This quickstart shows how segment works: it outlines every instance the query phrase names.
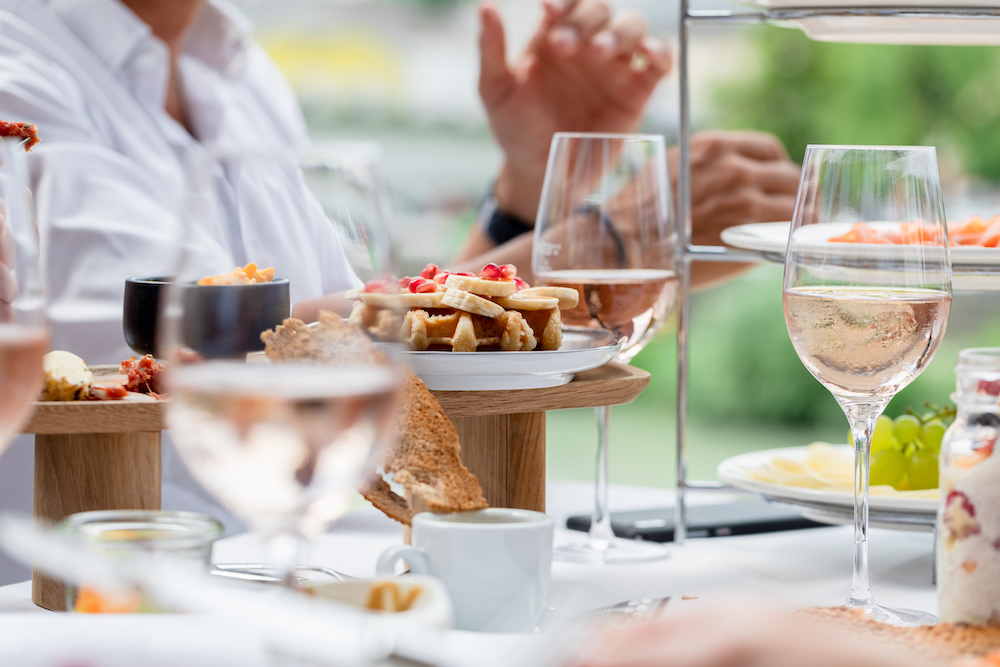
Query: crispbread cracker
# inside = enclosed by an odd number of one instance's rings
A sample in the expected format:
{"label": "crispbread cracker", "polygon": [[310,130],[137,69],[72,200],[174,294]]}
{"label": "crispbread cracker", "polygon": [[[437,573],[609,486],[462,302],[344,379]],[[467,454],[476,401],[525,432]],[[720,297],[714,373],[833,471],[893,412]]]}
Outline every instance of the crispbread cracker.
{"label": "crispbread cracker", "polygon": [[[361,490],[363,495],[397,521],[410,526],[412,515],[411,506],[417,505],[430,511],[464,511],[488,507],[477,478],[461,463],[459,438],[456,430],[426,386],[410,370],[404,369],[402,385],[402,404],[399,437],[382,463],[383,469],[418,500],[408,505],[395,501],[400,497],[389,490],[390,498],[385,495],[387,486],[380,475],[374,475]],[[390,510],[382,508],[385,503]]]}
{"label": "crispbread cracker", "polygon": [[311,326],[295,318],[286,318],[280,326],[260,334],[265,346],[265,353],[269,359],[286,361],[295,360],[313,360],[325,363],[340,364],[353,362],[368,363],[386,363],[385,357],[362,330],[345,324],[340,316],[326,311],[321,311],[318,324]]}
{"label": "crispbread cracker", "polygon": [[[459,460],[460,444],[456,430],[434,397],[418,377],[404,367],[400,391],[400,410],[397,417],[396,440],[388,447],[381,467],[404,487],[407,500],[395,494],[381,475],[373,472],[361,488],[362,495],[390,517],[408,526],[411,522],[415,507],[432,511],[462,511],[487,507],[479,481]],[[275,361],[314,360],[329,363],[386,363],[385,357],[362,330],[346,323],[337,314],[321,311],[319,324],[311,327],[294,318],[286,319],[282,325],[261,335],[267,357]]]}

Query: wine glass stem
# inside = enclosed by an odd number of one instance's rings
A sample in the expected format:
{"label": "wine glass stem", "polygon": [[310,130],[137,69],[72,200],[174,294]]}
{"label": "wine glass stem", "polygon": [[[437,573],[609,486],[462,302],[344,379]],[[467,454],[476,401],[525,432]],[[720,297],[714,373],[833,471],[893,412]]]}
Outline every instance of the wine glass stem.
{"label": "wine glass stem", "polygon": [[608,507],[608,492],[609,488],[608,463],[609,423],[611,410],[610,406],[600,406],[595,409],[597,433],[595,504],[589,535],[593,547],[602,550],[607,549],[614,538]]}
{"label": "wine glass stem", "polygon": [[287,588],[295,588],[295,569],[298,564],[302,543],[302,537],[293,531],[279,531],[268,537],[266,541],[266,547],[271,563],[282,580],[282,585]]}
{"label": "wine glass stem", "polygon": [[886,401],[875,403],[843,403],[842,407],[849,421],[855,447],[854,454],[855,462],[854,557],[851,593],[846,606],[866,608],[875,605],[870,589],[868,563],[868,546],[867,541],[869,510],[869,470],[871,442],[875,424],[887,404]]}

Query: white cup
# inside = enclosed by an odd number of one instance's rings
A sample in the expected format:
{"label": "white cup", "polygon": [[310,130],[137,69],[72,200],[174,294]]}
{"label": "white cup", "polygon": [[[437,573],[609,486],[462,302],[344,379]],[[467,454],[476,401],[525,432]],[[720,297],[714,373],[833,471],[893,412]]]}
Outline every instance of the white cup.
{"label": "white cup", "polygon": [[399,560],[406,560],[412,573],[430,575],[442,580],[454,607],[455,622],[458,629],[491,632],[533,632],[539,623],[550,580],[554,526],[554,520],[542,513],[517,509],[491,508],[469,512],[445,513],[420,513],[414,516],[412,526],[412,546],[396,546],[385,551],[378,560],[377,571],[381,574],[392,574]]}

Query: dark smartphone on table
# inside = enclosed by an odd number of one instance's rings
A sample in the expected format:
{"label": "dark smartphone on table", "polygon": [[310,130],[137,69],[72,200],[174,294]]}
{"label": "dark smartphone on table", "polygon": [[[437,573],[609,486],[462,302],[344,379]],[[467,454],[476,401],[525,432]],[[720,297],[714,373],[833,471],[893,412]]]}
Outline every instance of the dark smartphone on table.
{"label": "dark smartphone on table", "polygon": [[[718,505],[696,505],[687,507],[687,537],[717,537],[793,530],[827,526],[805,518],[793,509],[768,502],[762,499],[736,502]],[[655,509],[611,513],[611,525],[616,536],[627,539],[640,539],[657,542],[671,542],[674,538],[674,508],[659,508]],[[574,530],[589,531],[591,515],[575,515],[567,519],[567,527]]]}

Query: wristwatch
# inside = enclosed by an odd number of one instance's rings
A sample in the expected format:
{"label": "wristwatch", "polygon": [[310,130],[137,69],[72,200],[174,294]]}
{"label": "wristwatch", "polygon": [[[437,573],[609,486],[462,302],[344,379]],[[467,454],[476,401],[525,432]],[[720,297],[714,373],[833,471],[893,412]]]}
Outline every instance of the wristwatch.
{"label": "wristwatch", "polygon": [[499,207],[495,195],[489,194],[484,199],[479,208],[477,215],[477,221],[483,228],[488,237],[497,245],[501,245],[523,234],[533,232],[533,225],[503,211]]}

